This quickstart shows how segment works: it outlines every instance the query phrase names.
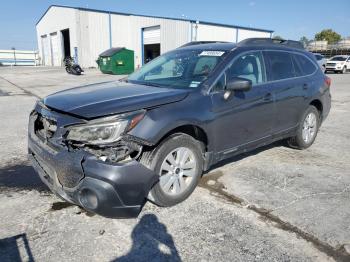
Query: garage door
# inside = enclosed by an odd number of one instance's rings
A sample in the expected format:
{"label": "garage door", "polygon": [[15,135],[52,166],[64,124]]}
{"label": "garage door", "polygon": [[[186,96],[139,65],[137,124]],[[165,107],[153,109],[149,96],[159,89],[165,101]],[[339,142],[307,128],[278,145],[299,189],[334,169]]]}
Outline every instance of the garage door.
{"label": "garage door", "polygon": [[55,66],[61,66],[61,51],[59,42],[59,38],[57,33],[52,33],[51,35],[50,33],[51,47],[52,65]]}
{"label": "garage door", "polygon": [[143,33],[143,44],[145,45],[152,44],[156,44],[160,43],[160,26],[158,26],[154,27],[144,28]]}
{"label": "garage door", "polygon": [[42,63],[45,65],[51,65],[51,58],[50,45],[49,40],[47,36],[48,35],[43,35],[45,36],[41,36],[42,50]]}

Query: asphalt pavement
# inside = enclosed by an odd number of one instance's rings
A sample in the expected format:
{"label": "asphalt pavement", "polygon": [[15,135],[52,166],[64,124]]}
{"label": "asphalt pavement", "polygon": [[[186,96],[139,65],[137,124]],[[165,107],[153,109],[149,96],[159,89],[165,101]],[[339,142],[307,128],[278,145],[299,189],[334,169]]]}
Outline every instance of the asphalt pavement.
{"label": "asphalt pavement", "polygon": [[27,128],[28,116],[37,100],[49,94],[68,88],[100,82],[118,80],[119,76],[105,75],[94,69],[88,69],[83,76],[67,75],[63,68],[33,67],[0,67],[0,261],[54,261],[58,260],[81,261],[229,261],[350,261],[350,80],[350,74],[329,74],[332,80],[332,108],[329,116],[322,126],[314,145],[308,149],[302,151],[289,148],[280,142],[228,160],[214,167],[203,177],[199,186],[187,200],[175,207],[159,208],[148,202],[137,219],[109,219],[88,213],[57,198],[42,183],[27,160]]}

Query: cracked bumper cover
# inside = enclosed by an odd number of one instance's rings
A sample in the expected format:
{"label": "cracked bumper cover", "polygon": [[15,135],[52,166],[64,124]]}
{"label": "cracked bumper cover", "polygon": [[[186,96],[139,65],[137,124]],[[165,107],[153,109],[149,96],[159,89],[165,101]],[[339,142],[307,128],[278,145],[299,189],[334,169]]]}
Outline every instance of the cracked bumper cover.
{"label": "cracked bumper cover", "polygon": [[[36,137],[36,135],[30,132],[28,141],[29,153],[29,157],[33,166],[39,175],[42,181],[55,193],[68,202],[78,205],[89,211],[106,217],[119,218],[137,217],[143,206],[147,196],[151,188],[158,180],[158,176],[153,172],[135,160],[123,164],[103,162],[90,153],[80,150],[73,152],[69,152],[65,148],[57,152]],[[65,187],[60,181],[58,174],[64,174],[66,177],[79,175],[81,178],[74,187]],[[87,204],[85,197],[89,197],[93,195],[95,205]]]}

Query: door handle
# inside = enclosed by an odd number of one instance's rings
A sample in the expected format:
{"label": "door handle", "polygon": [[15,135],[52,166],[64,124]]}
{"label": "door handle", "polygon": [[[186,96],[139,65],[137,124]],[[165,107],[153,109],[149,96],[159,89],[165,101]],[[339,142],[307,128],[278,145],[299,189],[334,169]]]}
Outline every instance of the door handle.
{"label": "door handle", "polygon": [[266,101],[271,101],[272,99],[272,94],[271,93],[267,93],[264,97],[263,100]]}
{"label": "door handle", "polygon": [[303,84],[303,88],[304,90],[308,89],[308,84],[306,83]]}

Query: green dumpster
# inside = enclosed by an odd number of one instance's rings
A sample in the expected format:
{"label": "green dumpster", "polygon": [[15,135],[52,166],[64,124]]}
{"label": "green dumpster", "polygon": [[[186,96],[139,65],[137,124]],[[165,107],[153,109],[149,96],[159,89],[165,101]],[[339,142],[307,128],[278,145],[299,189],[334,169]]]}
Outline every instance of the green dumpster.
{"label": "green dumpster", "polygon": [[109,74],[121,75],[128,74],[132,73],[134,70],[134,51],[121,47],[116,47],[118,48],[111,48],[107,50],[100,54],[98,60],[96,61],[102,73]]}

